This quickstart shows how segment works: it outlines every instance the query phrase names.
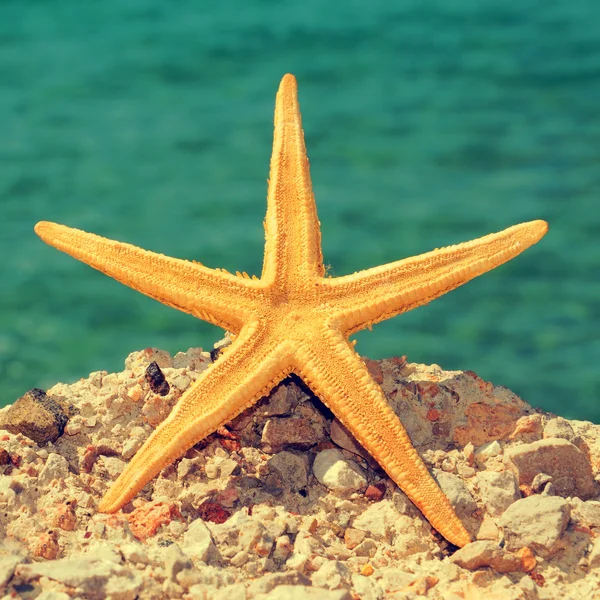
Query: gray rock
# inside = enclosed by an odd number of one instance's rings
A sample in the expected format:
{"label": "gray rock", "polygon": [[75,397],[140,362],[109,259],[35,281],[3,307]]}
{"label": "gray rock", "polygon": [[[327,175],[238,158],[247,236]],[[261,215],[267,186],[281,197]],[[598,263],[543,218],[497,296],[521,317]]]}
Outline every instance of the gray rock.
{"label": "gray rock", "polygon": [[377,466],[376,462],[358,442],[344,425],[343,426],[339,420],[335,419],[331,422],[330,433],[332,441],[340,447],[362,457],[370,463]]}
{"label": "gray rock", "polygon": [[584,501],[575,497],[570,500],[570,502],[572,509],[571,519],[584,526],[591,527],[600,527],[600,502],[592,500]]}
{"label": "gray rock", "polygon": [[304,575],[295,571],[284,572],[267,574],[252,582],[247,589],[248,595],[252,598],[258,594],[265,594],[269,593],[273,590],[283,587],[302,587],[311,585],[311,581]]}
{"label": "gray rock", "polygon": [[591,466],[586,455],[570,442],[561,438],[550,438],[510,448],[505,452],[505,463],[509,469],[515,473],[520,485],[531,486],[536,475],[540,473],[546,474],[552,477],[552,483],[556,494],[563,497],[575,495],[585,499],[595,496],[596,488]]}
{"label": "gray rock", "polygon": [[236,567],[240,567],[247,563],[250,557],[247,551],[241,550],[234,555],[230,560],[230,564]]}
{"label": "gray rock", "polygon": [[354,548],[354,554],[357,556],[362,556],[371,558],[376,555],[377,549],[377,545],[375,541],[371,539],[365,539]]}
{"label": "gray rock", "polygon": [[36,600],[71,600],[71,596],[64,592],[54,591],[50,590],[46,590],[41,592],[37,597],[36,595]]}
{"label": "gray rock", "polygon": [[184,554],[178,544],[174,543],[165,548],[164,554],[164,566],[167,577],[173,582],[177,582],[177,574],[185,569],[191,569],[193,566],[192,562],[188,556]]}
{"label": "gray rock", "polygon": [[256,411],[258,415],[265,416],[282,416],[289,415],[292,409],[297,403],[298,388],[295,384],[285,385],[280,384],[273,389],[269,395],[266,402],[258,407]]}
{"label": "gray rock", "polygon": [[347,565],[342,562],[335,560],[328,560],[322,564],[320,568],[312,575],[312,581],[313,585],[320,588],[324,588],[332,590],[350,586],[351,579],[351,572]]}
{"label": "gray rock", "polygon": [[476,541],[466,545],[451,556],[450,561],[465,569],[473,570],[485,567],[490,567],[500,573],[507,573],[521,570],[521,561],[518,556],[507,551],[491,541]]}
{"label": "gray rock", "polygon": [[515,501],[503,514],[498,523],[504,528],[505,547],[509,550],[517,550],[524,546],[528,546],[537,553],[543,556],[551,556],[559,547],[559,542],[569,521],[570,515],[570,507],[567,501],[560,497],[535,495]]}
{"label": "gray rock", "polygon": [[367,536],[376,539],[381,539],[391,543],[395,532],[395,525],[399,518],[399,514],[392,504],[391,500],[384,500],[380,502],[372,505],[368,508],[353,521],[353,528],[362,531],[366,532]]}
{"label": "gray rock", "polygon": [[109,596],[116,600],[134,600],[142,585],[142,580],[141,576],[127,568],[110,561],[101,560],[88,556],[77,556],[68,558],[22,566],[21,575],[27,582],[42,576],[77,589],[77,595],[86,597],[92,600],[101,600]]}
{"label": "gray rock", "polygon": [[116,457],[110,456],[101,456],[100,461],[103,466],[108,474],[113,480],[117,478],[123,471],[126,465],[125,462]]}
{"label": "gray rock", "polygon": [[538,584],[528,575],[522,576],[517,585],[517,588],[521,590],[523,600],[538,600],[540,597],[538,590]]}
{"label": "gray rock", "polygon": [[[379,586],[384,590],[402,590],[415,581],[415,574],[404,570],[400,567],[396,567],[394,568],[383,568],[379,574],[378,581]],[[405,600],[400,594],[399,599]],[[405,597],[411,598],[407,594]]]}
{"label": "gray rock", "polygon": [[516,479],[512,472],[506,471],[501,472],[487,471],[482,471],[477,474],[477,481],[482,499],[485,503],[486,509],[492,516],[499,516],[514,502],[520,498],[521,496]]}
{"label": "gray rock", "polygon": [[334,449],[328,449],[320,452],[316,455],[313,467],[313,472],[318,481],[329,489],[334,491],[345,492],[357,491],[363,489],[367,486],[367,480],[361,468],[355,463],[346,459],[340,450]]}
{"label": "gray rock", "polygon": [[359,530],[351,527],[347,527],[344,534],[344,538],[346,547],[351,550],[355,548],[362,542],[363,542],[366,536],[366,532],[363,530]]}
{"label": "gray rock", "polygon": [[269,468],[276,476],[278,480],[275,485],[279,484],[283,487],[286,487],[292,491],[297,491],[306,487],[308,480],[308,462],[306,456],[302,456],[286,451],[282,451],[271,457],[267,463]]}
{"label": "gray rock", "polygon": [[23,556],[18,555],[6,556],[0,557],[0,592],[12,577],[16,567],[23,559]]}
{"label": "gray rock", "polygon": [[288,535],[283,535],[278,537],[275,541],[275,548],[273,552],[272,557],[276,562],[281,563],[285,562],[293,552],[294,547],[293,543]]}
{"label": "gray rock", "polygon": [[[207,598],[213,598],[213,594],[216,589],[225,587],[234,584],[236,578],[234,574],[225,569],[217,567],[203,565],[198,570],[194,569],[194,579],[199,581],[191,586],[189,591],[192,597],[204,600]],[[187,570],[180,572],[183,573],[187,572]]]}
{"label": "gray rock", "polygon": [[137,541],[121,544],[120,547],[120,551],[126,561],[148,565],[150,561],[144,545]]}
{"label": "gray rock", "polygon": [[380,600],[383,596],[383,591],[377,582],[373,580],[373,578],[354,573],[351,578],[352,588],[356,595],[361,600]]}
{"label": "gray rock", "polygon": [[[243,583],[236,583],[231,585],[226,586],[214,591],[210,597],[210,600],[247,600],[248,597],[245,584]],[[205,593],[200,596],[196,596],[199,600],[204,600],[208,597]],[[190,599],[195,600],[197,598],[193,594]]]}
{"label": "gray rock", "polygon": [[485,462],[489,458],[496,456],[502,453],[502,448],[500,444],[497,440],[493,440],[475,448],[474,453],[475,459],[481,462]]}
{"label": "gray rock", "polygon": [[[238,511],[224,523],[220,524],[210,524],[213,539],[221,554],[226,557],[231,558],[240,552],[244,551],[250,554],[254,554],[257,544],[262,541],[266,542],[269,535],[265,526],[257,520],[253,518],[241,511]],[[275,541],[271,539],[271,544]]]}
{"label": "gray rock", "polygon": [[[144,368],[149,364],[155,361],[160,368],[168,368],[173,367],[173,360],[170,354],[166,351],[155,348],[147,348],[143,350],[130,353],[126,358],[124,363],[126,369],[136,370],[142,364]],[[190,349],[187,354],[194,349]]]}
{"label": "gray rock", "polygon": [[576,436],[571,426],[565,418],[557,417],[552,419],[548,420],[544,428],[543,435],[544,438],[561,438],[573,443],[576,438]]}
{"label": "gray rock", "polygon": [[[553,493],[549,493],[549,488],[553,488],[552,484],[552,476],[544,473],[538,473],[533,479],[531,486],[533,490],[537,493],[542,493],[544,492],[548,495],[556,495]],[[548,492],[545,491],[548,489]]]}
{"label": "gray rock", "polygon": [[183,536],[182,551],[194,561],[200,561],[206,563],[219,560],[220,556],[213,542],[210,531],[204,522],[200,518],[191,522]]}
{"label": "gray rock", "polygon": [[275,453],[287,447],[294,447],[300,449],[307,449],[317,444],[323,437],[322,432],[316,430],[308,419],[302,418],[272,418],[267,421],[263,430],[261,439],[261,443],[265,451],[271,453]]}
{"label": "gray rock", "polygon": [[600,538],[596,538],[593,543],[592,548],[588,557],[588,563],[589,567],[600,567]]}
{"label": "gray rock", "polygon": [[325,552],[322,540],[318,537],[313,535],[308,531],[301,530],[298,533],[294,542],[294,547],[293,552],[289,559],[285,562],[288,566],[295,565],[302,562],[305,558],[316,556],[323,556]]}
{"label": "gray rock", "polygon": [[123,557],[121,553],[115,546],[107,541],[97,540],[91,542],[89,546],[85,550],[85,556],[92,557],[96,560],[102,560],[112,562],[116,564],[121,564]]}
{"label": "gray rock", "polygon": [[[211,363],[210,354],[202,350],[202,348],[190,348],[185,353],[179,352],[172,358],[172,367],[179,369],[180,368],[187,368],[194,370],[202,371]],[[162,369],[163,365],[157,360],[156,361]],[[169,366],[167,363],[163,366]]]}
{"label": "gray rock", "polygon": [[435,479],[444,493],[448,498],[458,516],[470,516],[476,510],[477,506],[475,501],[470,493],[460,478],[453,474],[434,468],[432,474]]}
{"label": "gray rock", "polygon": [[301,585],[280,585],[264,597],[264,600],[352,600],[352,596],[349,590],[325,590],[321,588],[306,587]]}
{"label": "gray rock", "polygon": [[44,485],[48,484],[53,480],[63,480],[67,478],[69,474],[69,467],[67,459],[56,453],[50,453],[44,466],[39,475],[38,481],[40,485]]}

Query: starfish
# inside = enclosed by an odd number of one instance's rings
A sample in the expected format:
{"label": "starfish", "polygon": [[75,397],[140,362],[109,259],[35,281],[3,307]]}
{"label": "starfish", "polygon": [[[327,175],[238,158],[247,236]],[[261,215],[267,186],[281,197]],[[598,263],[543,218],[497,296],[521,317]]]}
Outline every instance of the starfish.
{"label": "starfish", "polygon": [[541,220],[520,224],[477,239],[341,277],[326,277],[321,248],[321,236],[307,159],[295,78],[289,74],[283,77],[276,98],[273,147],[268,188],[265,227],[266,241],[261,279],[209,268],[199,263],[172,258],[55,223],[39,222],[34,229],[43,241],[156,300],[228,330],[234,341],[182,396],[168,417],[158,426],[102,498],[97,510],[108,513],[117,512],[163,469],[212,432],[258,401],[287,375],[295,372],[338,418],[420,510],[434,528],[453,544],[462,547],[472,539],[414,448],[407,433],[348,338],[353,333],[424,304],[515,257],[544,236],[548,225]]}

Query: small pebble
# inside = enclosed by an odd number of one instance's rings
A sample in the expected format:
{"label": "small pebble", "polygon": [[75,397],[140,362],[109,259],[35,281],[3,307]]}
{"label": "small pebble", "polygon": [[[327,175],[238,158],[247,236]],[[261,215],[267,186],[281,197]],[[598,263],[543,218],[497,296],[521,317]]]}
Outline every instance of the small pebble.
{"label": "small pebble", "polygon": [[152,391],[157,394],[164,396],[168,394],[170,390],[169,382],[168,384],[163,373],[156,361],[151,362],[145,370],[145,379],[149,384]]}

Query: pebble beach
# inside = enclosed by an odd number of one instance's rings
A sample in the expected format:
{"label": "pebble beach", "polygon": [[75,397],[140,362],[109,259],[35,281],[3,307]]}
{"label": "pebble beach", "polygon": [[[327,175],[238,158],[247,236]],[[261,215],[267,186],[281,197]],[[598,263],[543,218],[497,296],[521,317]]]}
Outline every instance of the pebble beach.
{"label": "pebble beach", "polygon": [[95,372],[71,385],[59,383],[46,390],[34,389],[0,411],[0,597],[63,600],[70,598],[226,600],[285,599],[365,600],[426,598],[447,600],[468,598],[511,599],[592,598],[600,593],[600,490],[597,482],[600,465],[600,426],[535,410],[508,389],[483,381],[472,371],[445,371],[439,366],[410,363],[403,357],[365,361],[424,460],[475,541],[459,550],[434,531],[418,510],[316,397],[295,377],[288,378],[254,406],[196,445],[149,484],[116,515],[97,513],[98,501],[155,427],[165,419],[182,394],[228,344],[226,339],[209,352],[194,348],[174,356],[153,348],[128,355],[122,373]]}

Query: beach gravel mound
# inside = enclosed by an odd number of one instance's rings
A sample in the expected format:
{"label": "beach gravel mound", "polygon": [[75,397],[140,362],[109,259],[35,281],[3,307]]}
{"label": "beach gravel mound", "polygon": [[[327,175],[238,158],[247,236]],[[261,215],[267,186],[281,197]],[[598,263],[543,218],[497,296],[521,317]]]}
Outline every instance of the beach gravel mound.
{"label": "beach gravel mound", "polygon": [[482,380],[474,372],[444,371],[439,366],[408,363],[405,357],[365,362],[405,426],[418,451],[475,540],[459,551],[435,532],[408,498],[296,376],[287,378],[258,403],[194,447],[164,470],[116,515],[97,513],[99,500],[147,438],[219,353],[192,349],[172,357],[162,350],[148,349],[130,354],[121,373],[96,372],[72,385],[58,384],[46,391],[34,389],[0,411],[0,599],[21,596],[66,600],[70,598],[259,600],[328,598],[334,600],[426,597],[432,599],[487,598],[518,599],[591,598],[600,593],[600,499],[598,481],[600,462],[600,426],[537,411],[509,390]]}

